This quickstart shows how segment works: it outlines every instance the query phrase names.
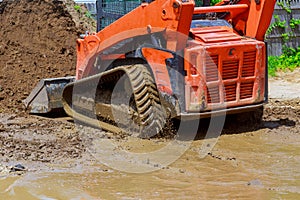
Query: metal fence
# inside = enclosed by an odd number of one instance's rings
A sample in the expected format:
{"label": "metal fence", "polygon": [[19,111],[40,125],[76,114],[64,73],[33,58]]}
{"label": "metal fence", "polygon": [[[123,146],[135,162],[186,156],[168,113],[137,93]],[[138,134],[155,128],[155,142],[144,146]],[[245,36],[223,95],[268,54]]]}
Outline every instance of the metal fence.
{"label": "metal fence", "polygon": [[[275,19],[274,16],[277,15],[280,19],[281,21],[285,20],[286,22],[286,26],[287,27],[283,28],[278,27],[274,28],[270,34],[266,36],[266,40],[268,43],[268,54],[270,55],[274,55],[278,56],[282,54],[282,48],[285,46],[296,48],[300,47],[300,26],[296,26],[293,30],[289,25],[290,21],[293,19],[300,19],[300,0],[290,0],[291,13],[288,13],[285,9],[278,5],[276,5],[271,23],[275,23]],[[292,36],[290,36],[287,42],[284,42],[282,35],[282,34],[286,34],[284,33],[292,33]],[[277,0],[277,2],[282,2],[285,6],[287,1],[288,0]]]}
{"label": "metal fence", "polygon": [[113,22],[117,19],[121,17],[140,5],[142,1],[138,0],[99,0],[98,2],[97,0],[97,5],[98,13],[97,18],[101,20],[97,20],[97,31],[99,31]]}
{"label": "metal fence", "polygon": [[142,1],[142,0],[73,0],[77,3],[81,4],[85,4],[85,5],[92,15],[97,21],[97,31],[99,31],[109,25],[113,22],[129,12],[140,5]]}

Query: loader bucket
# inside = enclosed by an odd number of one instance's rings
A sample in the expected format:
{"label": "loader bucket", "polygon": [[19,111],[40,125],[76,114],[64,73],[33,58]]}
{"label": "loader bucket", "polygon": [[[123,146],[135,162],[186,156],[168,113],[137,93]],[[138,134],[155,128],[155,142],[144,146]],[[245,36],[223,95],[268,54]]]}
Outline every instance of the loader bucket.
{"label": "loader bucket", "polygon": [[56,78],[42,79],[36,86],[32,91],[30,94],[23,102],[25,105],[27,111],[28,109],[30,113],[41,114],[48,113],[54,110],[60,109],[63,108],[62,101],[62,93],[65,86],[69,83],[73,82],[75,79],[75,77],[59,77],[61,78]]}

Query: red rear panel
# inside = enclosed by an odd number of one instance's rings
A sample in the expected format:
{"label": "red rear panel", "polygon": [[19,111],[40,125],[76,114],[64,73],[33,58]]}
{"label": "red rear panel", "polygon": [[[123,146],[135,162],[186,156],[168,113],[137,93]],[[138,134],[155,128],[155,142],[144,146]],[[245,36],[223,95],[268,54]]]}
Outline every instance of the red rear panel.
{"label": "red rear panel", "polygon": [[191,112],[209,111],[214,109],[229,108],[264,102],[265,72],[265,47],[264,43],[253,39],[243,38],[226,28],[209,27],[210,31],[207,28],[203,29],[194,30],[195,41],[191,42],[189,47],[185,49],[185,69],[187,73],[185,80],[185,89],[186,111]]}

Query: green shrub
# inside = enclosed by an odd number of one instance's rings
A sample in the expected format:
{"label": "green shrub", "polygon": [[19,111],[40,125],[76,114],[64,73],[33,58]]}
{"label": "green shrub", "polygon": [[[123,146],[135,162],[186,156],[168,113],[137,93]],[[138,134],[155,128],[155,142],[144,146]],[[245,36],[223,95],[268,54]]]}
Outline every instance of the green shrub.
{"label": "green shrub", "polygon": [[80,13],[81,13],[81,6],[79,5],[74,5],[74,7],[75,11],[76,11]]}
{"label": "green shrub", "polygon": [[86,10],[85,15],[87,18],[92,18],[92,14],[88,11],[87,12]]}
{"label": "green shrub", "polygon": [[211,4],[212,6],[222,1],[220,0],[211,0],[210,2],[210,6]]}
{"label": "green shrub", "polygon": [[269,56],[268,59],[268,65],[269,75],[274,76],[275,76],[277,71],[284,71],[289,70],[293,71],[296,67],[300,67],[300,47],[297,48],[297,49],[286,47],[284,47],[283,50],[283,54],[279,56]]}
{"label": "green shrub", "polygon": [[[199,7],[203,6],[203,0],[195,0],[195,4],[198,8]],[[210,3],[211,7],[212,6],[222,1],[220,0],[211,0]]]}

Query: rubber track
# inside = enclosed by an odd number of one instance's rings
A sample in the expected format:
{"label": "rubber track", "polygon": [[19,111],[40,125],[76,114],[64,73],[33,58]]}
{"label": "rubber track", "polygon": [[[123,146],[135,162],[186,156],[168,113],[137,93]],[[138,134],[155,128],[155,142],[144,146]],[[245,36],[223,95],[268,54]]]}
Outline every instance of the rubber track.
{"label": "rubber track", "polygon": [[[165,112],[160,102],[159,95],[154,81],[146,66],[140,64],[121,66],[94,76],[80,80],[68,85],[63,92],[63,100],[64,108],[67,114],[80,121],[91,126],[98,127],[117,134],[126,132],[127,134],[134,135],[145,138],[151,137],[159,133],[162,129],[165,123]],[[72,90],[75,83],[77,88],[82,84],[86,85],[82,88],[89,87],[98,87],[88,82],[93,83],[93,80],[100,79],[100,84],[109,83],[113,81],[117,81],[123,74],[126,74],[131,86],[136,107],[137,120],[128,122],[125,124],[125,128],[116,127],[117,122],[111,122],[111,119],[107,120],[98,120],[93,117],[91,117],[87,114],[80,113],[73,109],[70,95],[72,95]],[[87,106],[83,106],[84,109],[90,108],[89,112],[93,113],[96,111]],[[116,105],[114,105],[114,109],[116,109]],[[121,107],[119,111],[123,110]],[[124,112],[123,114],[129,115]]]}

